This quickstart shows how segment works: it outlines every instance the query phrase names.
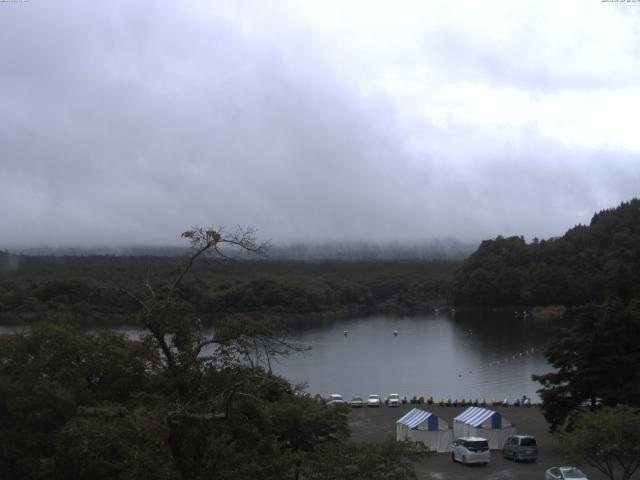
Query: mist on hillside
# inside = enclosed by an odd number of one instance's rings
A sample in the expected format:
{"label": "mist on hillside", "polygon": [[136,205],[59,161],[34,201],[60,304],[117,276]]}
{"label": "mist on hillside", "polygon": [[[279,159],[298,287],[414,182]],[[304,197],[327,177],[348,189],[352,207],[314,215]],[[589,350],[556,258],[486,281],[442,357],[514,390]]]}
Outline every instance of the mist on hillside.
{"label": "mist on hillside", "polygon": [[[471,243],[467,243],[451,239],[442,239],[414,244],[350,242],[313,244],[302,243],[282,244],[270,244],[262,256],[245,252],[233,259],[243,261],[281,261],[314,262],[334,261],[343,262],[357,262],[418,261],[422,262],[437,261],[460,261],[470,254],[478,245]],[[161,256],[172,257],[188,255],[189,251],[188,247],[155,247],[151,246],[107,247],[54,247],[42,246],[25,248],[17,247],[9,249],[11,253],[0,268],[16,269],[19,264],[19,255],[40,256],[85,256],[100,255],[123,256]]]}

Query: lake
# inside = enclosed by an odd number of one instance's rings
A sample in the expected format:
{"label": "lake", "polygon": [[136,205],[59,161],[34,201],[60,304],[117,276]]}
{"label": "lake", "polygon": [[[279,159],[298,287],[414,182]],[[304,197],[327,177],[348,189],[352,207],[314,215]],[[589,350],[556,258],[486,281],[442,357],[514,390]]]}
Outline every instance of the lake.
{"label": "lake", "polygon": [[355,395],[364,396],[374,392],[383,395],[394,392],[410,397],[414,395],[433,396],[435,400],[442,398],[458,398],[515,399],[525,395],[536,400],[539,384],[531,380],[531,375],[552,371],[543,355],[554,323],[514,317],[514,313],[459,313],[455,317],[450,314],[435,314],[410,317],[378,316],[342,321],[316,328],[293,333],[291,339],[311,347],[311,351],[305,354],[296,354],[281,361],[273,369],[294,383],[306,381],[309,386],[308,391],[326,396],[331,393],[341,393],[348,399]]}
{"label": "lake", "polygon": [[[383,315],[338,321],[316,327],[290,332],[289,341],[311,347],[310,351],[291,355],[273,364],[274,371],[295,383],[308,382],[308,392],[327,396],[331,393],[341,393],[348,399],[357,395],[365,397],[371,393],[384,395],[393,392],[410,397],[414,395],[433,396],[436,401],[442,398],[515,399],[525,395],[537,401],[539,385],[531,380],[531,375],[545,373],[551,370],[544,356],[545,347],[552,333],[553,322],[536,320],[502,312],[459,312],[454,316],[450,313],[432,314],[408,317],[388,316]],[[138,337],[140,332],[133,328],[122,327],[132,337]],[[0,333],[14,331],[16,327],[0,327]]]}

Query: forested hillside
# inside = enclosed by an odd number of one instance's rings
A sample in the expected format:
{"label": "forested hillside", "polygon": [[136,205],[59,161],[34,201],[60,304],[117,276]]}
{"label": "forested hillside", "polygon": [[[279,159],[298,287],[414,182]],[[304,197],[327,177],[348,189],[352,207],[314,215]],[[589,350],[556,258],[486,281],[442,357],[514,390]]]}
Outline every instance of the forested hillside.
{"label": "forested hillside", "polygon": [[457,272],[453,285],[452,297],[455,305],[494,307],[509,305],[533,306],[538,305],[565,305],[570,306],[601,302],[609,295],[617,296],[626,303],[640,292],[640,199],[633,199],[612,209],[604,210],[594,215],[588,226],[579,225],[566,232],[563,237],[526,243],[522,237],[500,237],[482,242],[479,247],[462,265]]}

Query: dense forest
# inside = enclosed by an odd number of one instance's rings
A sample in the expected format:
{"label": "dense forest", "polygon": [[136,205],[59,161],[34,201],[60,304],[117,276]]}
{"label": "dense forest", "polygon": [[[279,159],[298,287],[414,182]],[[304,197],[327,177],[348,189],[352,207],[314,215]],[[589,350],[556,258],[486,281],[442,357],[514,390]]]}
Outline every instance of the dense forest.
{"label": "dense forest", "polygon": [[[269,256],[259,261],[202,259],[180,286],[178,294],[192,312],[207,323],[225,315],[235,313],[260,313],[290,323],[329,320],[351,315],[364,315],[377,312],[414,313],[446,304],[454,271],[458,264],[453,262],[302,262],[269,260]],[[161,290],[184,264],[184,257],[132,256],[39,256],[15,255],[0,251],[0,322],[6,324],[27,324],[48,314],[62,311],[72,315],[83,325],[110,325],[129,322],[136,309],[135,302],[121,291],[144,283]]]}
{"label": "dense forest", "polygon": [[[334,480],[339,478],[404,480],[417,478],[412,464],[425,456],[426,450],[417,444],[389,440],[377,445],[350,442],[345,405],[333,406],[311,396],[271,371],[271,360],[297,349],[268,318],[257,319],[244,315],[231,315],[216,325],[214,333],[206,334],[180,287],[206,251],[220,257],[219,244],[235,244],[250,252],[261,249],[247,231],[226,237],[211,228],[184,233],[194,248],[186,261],[163,286],[156,278],[140,285],[122,288],[132,302],[138,322],[145,332],[139,340],[108,330],[96,333],[75,327],[73,315],[68,311],[48,312],[27,331],[15,334],[0,334],[0,478],[18,480],[99,479],[201,480],[214,478],[241,480],[249,478]],[[81,281],[66,290],[65,301],[71,304],[85,292]]]}
{"label": "dense forest", "polygon": [[[203,259],[179,287],[179,298],[206,323],[231,313],[262,313],[289,322],[314,322],[347,316],[380,313],[412,314],[447,305],[481,307],[556,305],[574,306],[601,302],[612,294],[626,303],[640,291],[640,200],[634,199],[617,207],[596,213],[588,226],[578,225],[561,237],[527,243],[522,237],[500,237],[482,242],[478,249],[461,264],[454,261],[378,261],[356,262],[332,261],[305,262],[269,259],[236,261]],[[183,256],[143,256],[89,255],[85,256],[21,255],[0,252],[0,324],[27,324],[47,314],[63,311],[72,315],[85,325],[110,325],[129,322],[136,304],[121,290],[145,283],[160,289],[183,266]]]}
{"label": "dense forest", "polygon": [[567,231],[564,236],[546,240],[534,240],[529,244],[521,237],[500,237],[482,242],[480,246],[461,266],[452,285],[452,298],[456,305],[491,307],[511,305],[533,306],[538,305],[557,305],[576,306],[591,303],[599,303],[609,296],[616,296],[626,303],[640,292],[640,199],[633,199],[612,209],[604,210],[594,215],[589,225],[579,225]]}

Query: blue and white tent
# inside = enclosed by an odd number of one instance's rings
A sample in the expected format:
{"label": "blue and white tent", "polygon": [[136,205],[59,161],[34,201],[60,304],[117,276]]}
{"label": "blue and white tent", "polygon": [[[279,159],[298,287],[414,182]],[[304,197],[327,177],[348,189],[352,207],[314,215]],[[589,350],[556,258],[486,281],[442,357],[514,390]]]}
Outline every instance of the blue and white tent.
{"label": "blue and white tent", "polygon": [[488,440],[490,449],[502,449],[507,438],[515,433],[515,426],[498,412],[480,407],[470,407],[454,418],[454,434],[455,438],[469,436],[482,437]]}
{"label": "blue and white tent", "polygon": [[420,441],[426,445],[431,451],[440,452],[451,452],[452,446],[453,432],[447,422],[441,419],[436,415],[430,412],[414,408],[396,422],[397,428],[397,440],[403,440]]}

